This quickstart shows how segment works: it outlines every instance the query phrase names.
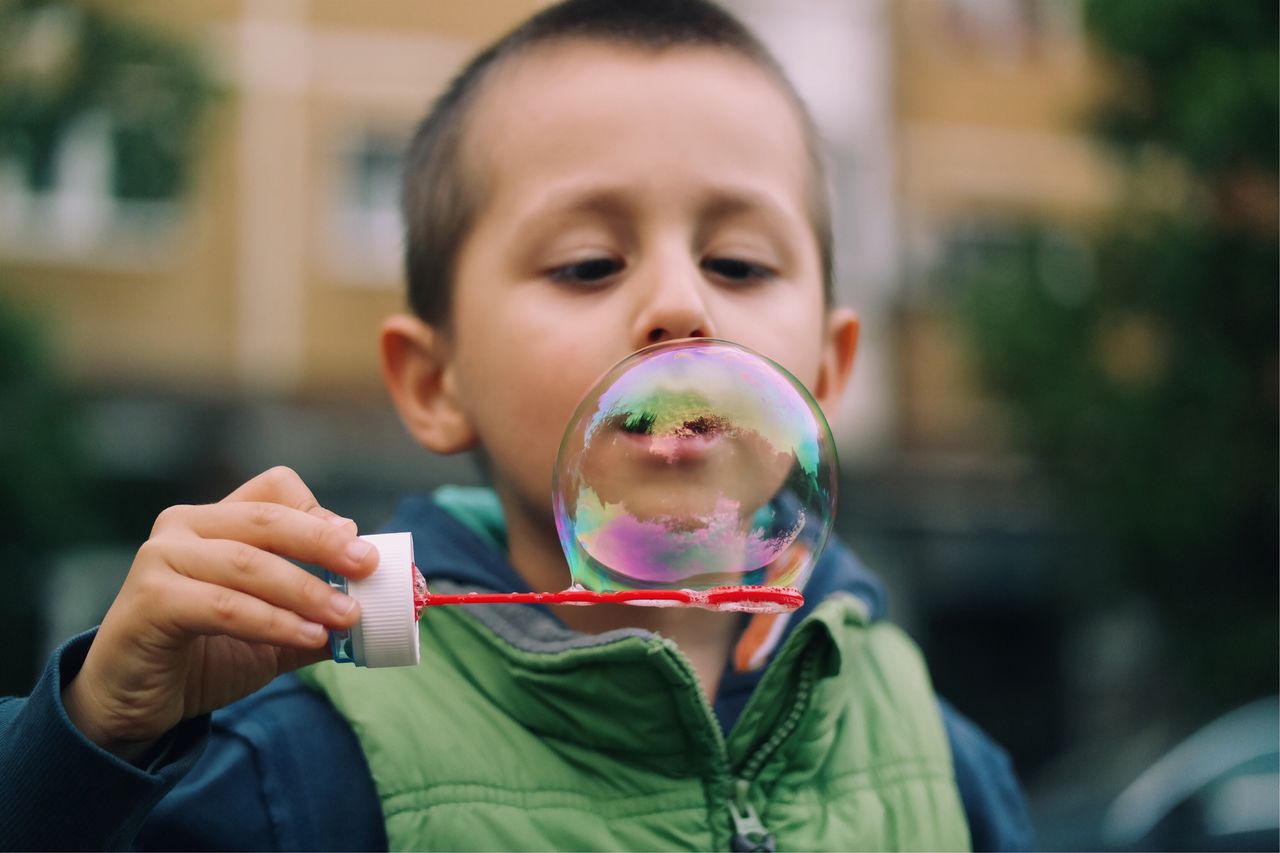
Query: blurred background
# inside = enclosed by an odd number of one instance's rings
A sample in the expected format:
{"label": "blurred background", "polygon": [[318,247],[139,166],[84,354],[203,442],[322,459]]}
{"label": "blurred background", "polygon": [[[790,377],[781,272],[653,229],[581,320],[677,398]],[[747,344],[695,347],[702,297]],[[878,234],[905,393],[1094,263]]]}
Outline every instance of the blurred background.
{"label": "blurred background", "polygon": [[[1042,845],[1050,849],[1278,849],[1278,489],[1277,8],[1268,0],[737,0],[727,3],[773,47],[813,109],[833,162],[840,297],[863,315],[864,337],[853,392],[837,429],[843,468],[839,530],[891,587],[892,614],[925,646],[939,691],[1006,745],[1028,790]],[[402,147],[433,96],[473,51],[543,4],[529,0],[311,0],[0,1],[0,563],[8,587],[0,603],[0,693],[27,692],[53,646],[99,620],[157,513],[167,505],[215,500],[267,466],[292,465],[327,506],[376,528],[402,493],[479,479],[470,459],[429,457],[404,435],[380,387],[374,341],[378,320],[402,307],[398,186]]]}

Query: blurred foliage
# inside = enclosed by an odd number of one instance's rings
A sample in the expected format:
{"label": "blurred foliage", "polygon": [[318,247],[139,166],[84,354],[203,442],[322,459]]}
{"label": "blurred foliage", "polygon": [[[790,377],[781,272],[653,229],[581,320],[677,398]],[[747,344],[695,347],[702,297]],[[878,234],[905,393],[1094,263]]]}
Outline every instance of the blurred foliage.
{"label": "blurred foliage", "polygon": [[43,334],[33,318],[0,301],[0,472],[0,512],[6,523],[0,527],[0,562],[5,574],[5,595],[0,598],[0,618],[8,654],[0,658],[0,696],[28,690],[30,686],[32,656],[26,652],[40,639],[40,586],[50,553],[93,537],[89,515],[85,512],[89,478],[85,451],[76,427],[78,422],[72,397],[54,373]]}
{"label": "blurred foliage", "polygon": [[1096,127],[1107,139],[1133,148],[1155,142],[1177,153],[1198,173],[1211,174],[1238,167],[1274,164],[1280,139],[1276,112],[1280,97],[1277,80],[1277,4],[1263,0],[1087,0],[1086,24],[1093,41],[1115,62],[1118,85],[1096,115]]}
{"label": "blurred foliage", "polygon": [[77,419],[71,394],[54,373],[45,338],[34,318],[0,301],[0,469],[6,473],[0,480],[0,515],[6,519],[3,538],[34,549],[44,549],[61,544],[85,530],[80,496],[84,487],[85,455],[76,432]]}
{"label": "blurred foliage", "polygon": [[[1203,713],[1277,688],[1278,515],[1278,356],[1277,133],[1277,7],[1271,0],[1088,0],[1087,29],[1114,72],[1115,86],[1096,114],[1095,131],[1134,167],[1124,197],[1135,200],[1073,250],[1064,250],[1059,230],[1030,221],[1014,228],[996,262],[959,264],[949,272],[962,295],[961,310],[988,386],[1006,401],[1020,442],[1038,458],[1082,524],[1103,543],[1095,564],[1079,568],[1080,606],[1136,594],[1155,602],[1170,636],[1171,659],[1189,692],[1193,713]],[[1173,180],[1187,184],[1174,210],[1144,207],[1140,199],[1172,194],[1142,183]],[[1143,169],[1154,158],[1177,169]]]}
{"label": "blurred foliage", "polygon": [[117,19],[88,4],[43,0],[0,0],[0,156],[12,157],[23,165],[27,184],[36,191],[50,187],[60,143],[74,123],[99,114],[109,120],[116,197],[130,199],[165,199],[177,196],[183,188],[191,145],[200,117],[216,91],[211,79],[187,46],[132,22]]}

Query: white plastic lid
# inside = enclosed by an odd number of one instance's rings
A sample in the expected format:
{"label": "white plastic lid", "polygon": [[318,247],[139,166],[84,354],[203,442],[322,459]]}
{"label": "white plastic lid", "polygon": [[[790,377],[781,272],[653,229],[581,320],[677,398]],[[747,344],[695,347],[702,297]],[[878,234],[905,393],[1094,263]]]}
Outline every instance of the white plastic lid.
{"label": "white plastic lid", "polygon": [[413,665],[420,661],[419,634],[415,617],[413,595],[413,549],[411,533],[368,534],[360,537],[374,546],[380,554],[379,566],[367,579],[347,581],[347,593],[360,602],[361,614],[359,622],[351,629],[352,657],[356,666],[381,667]]}

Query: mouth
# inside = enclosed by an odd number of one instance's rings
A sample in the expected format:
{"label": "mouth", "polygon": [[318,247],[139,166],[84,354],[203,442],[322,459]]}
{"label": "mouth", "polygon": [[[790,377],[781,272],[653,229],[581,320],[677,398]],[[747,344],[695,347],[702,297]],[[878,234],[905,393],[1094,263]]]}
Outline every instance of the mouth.
{"label": "mouth", "polygon": [[616,416],[614,424],[618,433],[626,443],[653,456],[659,457],[670,463],[695,460],[701,457],[722,440],[729,430],[729,424],[722,417],[712,414],[696,414],[681,420],[667,419],[659,428],[657,416],[653,412],[637,411]]}

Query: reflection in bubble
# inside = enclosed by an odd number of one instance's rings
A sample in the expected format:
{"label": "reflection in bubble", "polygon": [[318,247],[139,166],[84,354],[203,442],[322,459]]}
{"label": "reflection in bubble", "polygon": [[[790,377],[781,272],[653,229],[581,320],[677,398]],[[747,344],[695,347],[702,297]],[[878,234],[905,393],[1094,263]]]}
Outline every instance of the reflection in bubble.
{"label": "reflection in bubble", "polygon": [[831,434],[820,409],[798,381],[778,365],[742,347],[712,339],[692,339],[654,345],[617,364],[586,396],[567,428],[557,461],[553,499],[557,525],[575,585],[598,592],[621,590],[707,590],[731,586],[801,587],[825,543],[834,514],[836,461]]}

